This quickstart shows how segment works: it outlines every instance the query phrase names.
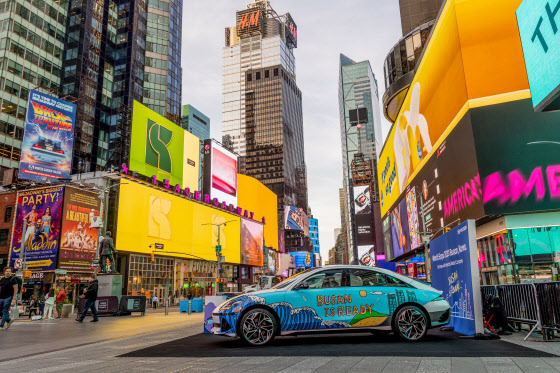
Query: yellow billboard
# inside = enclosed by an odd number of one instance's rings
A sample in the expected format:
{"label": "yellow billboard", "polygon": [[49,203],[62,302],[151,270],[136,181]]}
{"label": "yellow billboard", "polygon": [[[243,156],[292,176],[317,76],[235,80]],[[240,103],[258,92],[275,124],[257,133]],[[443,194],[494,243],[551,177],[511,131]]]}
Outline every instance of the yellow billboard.
{"label": "yellow billboard", "polygon": [[[227,263],[240,264],[240,217],[206,205],[192,201],[171,192],[167,192],[133,180],[123,178],[120,187],[116,239],[116,249],[120,251],[147,254],[151,254],[154,250],[155,243],[164,244],[164,251],[156,251],[156,255],[162,255],[195,259],[196,257],[212,261],[216,260],[215,246],[219,243],[222,247],[222,253]],[[223,223],[228,224],[218,226]]]}
{"label": "yellow billboard", "polygon": [[414,176],[432,155],[469,108],[529,97],[529,88],[518,31],[515,12],[522,0],[448,0],[444,6],[397,118],[387,138],[377,166],[381,201],[381,215],[385,214],[405,190]]}
{"label": "yellow billboard", "polygon": [[249,176],[238,174],[238,205],[244,209],[254,212],[254,216],[259,220],[263,217],[265,218],[264,231],[264,244],[268,247],[278,251],[278,214],[277,195],[258,180]]}

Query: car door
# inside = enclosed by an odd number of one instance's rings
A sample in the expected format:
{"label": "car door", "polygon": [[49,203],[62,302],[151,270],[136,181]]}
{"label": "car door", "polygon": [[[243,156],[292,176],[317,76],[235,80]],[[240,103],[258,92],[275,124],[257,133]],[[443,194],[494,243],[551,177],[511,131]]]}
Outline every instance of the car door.
{"label": "car door", "polygon": [[345,321],[345,315],[337,312],[337,306],[350,302],[346,293],[346,277],[344,268],[338,269],[327,269],[310,275],[300,281],[293,289],[286,292],[285,301],[290,310],[290,316],[285,318],[286,322],[282,327],[283,330],[310,330],[341,327],[346,326]]}

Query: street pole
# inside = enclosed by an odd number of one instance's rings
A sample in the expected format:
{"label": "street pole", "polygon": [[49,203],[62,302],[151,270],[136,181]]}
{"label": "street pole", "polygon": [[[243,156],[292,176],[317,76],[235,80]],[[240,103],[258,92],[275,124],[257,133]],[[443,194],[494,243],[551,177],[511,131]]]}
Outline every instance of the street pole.
{"label": "street pole", "polygon": [[[216,278],[214,295],[218,295],[219,283],[220,271],[220,266],[221,252],[217,250],[216,251],[217,261],[216,274]],[[217,246],[221,248],[220,238],[221,236],[221,225],[218,225],[218,229]]]}
{"label": "street pole", "polygon": [[164,292],[165,304],[165,315],[167,316],[169,312],[169,279],[170,278],[166,277],[164,282],[165,286]]}

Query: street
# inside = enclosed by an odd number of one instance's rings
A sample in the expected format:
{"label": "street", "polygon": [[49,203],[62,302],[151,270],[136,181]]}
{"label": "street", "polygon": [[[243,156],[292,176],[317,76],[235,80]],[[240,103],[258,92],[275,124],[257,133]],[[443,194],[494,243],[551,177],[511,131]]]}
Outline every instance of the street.
{"label": "street", "polygon": [[460,338],[456,333],[431,330],[425,340],[417,343],[401,342],[391,335],[337,334],[290,337],[279,337],[271,346],[259,348],[246,347],[239,340],[202,334],[202,314],[179,313],[177,308],[172,308],[166,317],[162,308],[156,311],[148,310],[146,316],[104,317],[97,323],[90,323],[88,318],[80,325],[71,318],[53,321],[16,321],[9,330],[0,332],[0,371],[13,372],[128,372],[143,371],[174,372],[185,371],[228,372],[416,372],[560,372],[560,345],[541,342],[537,333],[524,342],[525,333],[521,332],[496,340],[476,340]]}

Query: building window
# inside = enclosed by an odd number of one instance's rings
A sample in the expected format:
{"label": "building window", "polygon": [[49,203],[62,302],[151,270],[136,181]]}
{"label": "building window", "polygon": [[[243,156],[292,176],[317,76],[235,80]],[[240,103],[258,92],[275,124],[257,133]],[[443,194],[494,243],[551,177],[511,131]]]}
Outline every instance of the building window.
{"label": "building window", "polygon": [[269,70],[266,70],[265,73],[265,78],[269,78],[270,74],[269,75]]}
{"label": "building window", "polygon": [[260,72],[256,72],[256,80],[260,80],[261,76]]}
{"label": "building window", "polygon": [[9,229],[0,229],[0,246],[6,246],[8,243]]}
{"label": "building window", "polygon": [[5,214],[4,221],[6,223],[10,222],[12,216],[13,206],[6,206],[5,210]]}
{"label": "building window", "polygon": [[247,74],[247,82],[251,82],[252,80],[252,74]]}
{"label": "building window", "polygon": [[279,70],[278,68],[274,68],[273,74],[274,76],[278,76]]}

